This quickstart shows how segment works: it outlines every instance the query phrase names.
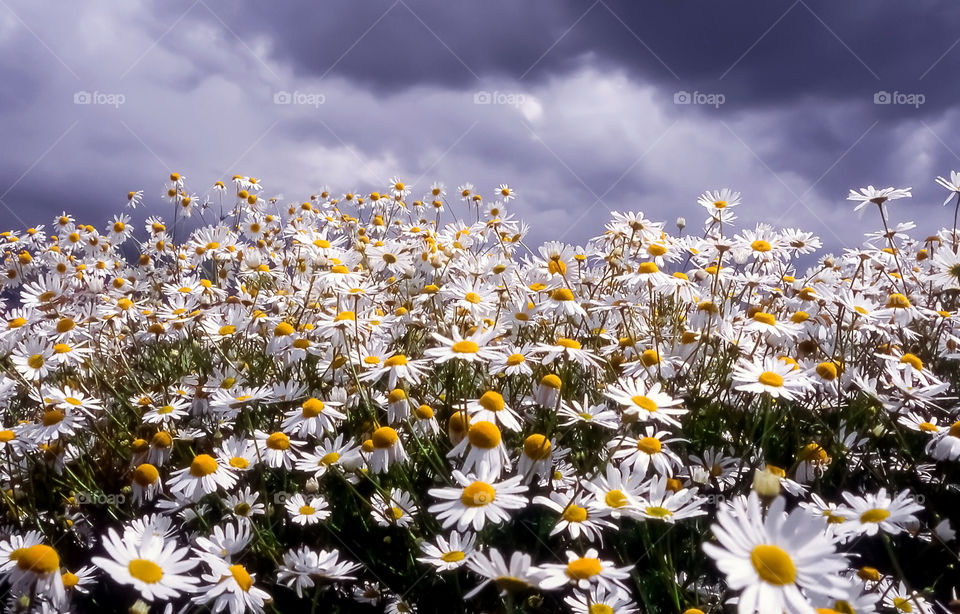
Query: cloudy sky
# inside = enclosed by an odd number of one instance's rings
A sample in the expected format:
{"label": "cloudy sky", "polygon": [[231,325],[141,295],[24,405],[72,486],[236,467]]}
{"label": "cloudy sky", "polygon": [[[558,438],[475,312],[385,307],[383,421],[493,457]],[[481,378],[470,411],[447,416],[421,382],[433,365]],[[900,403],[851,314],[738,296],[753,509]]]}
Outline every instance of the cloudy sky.
{"label": "cloudy sky", "polygon": [[417,196],[436,179],[453,188],[469,180],[484,194],[503,181],[521,194],[515,210],[533,225],[535,242],[558,237],[576,243],[600,233],[610,210],[641,210],[657,220],[686,216],[692,230],[701,224],[696,198],[702,190],[729,187],[742,192],[741,223],[801,226],[819,234],[831,250],[856,241],[876,220],[857,217],[845,199],[848,188],[868,185],[914,187],[914,199],[895,203],[894,219],[916,219],[924,230],[950,222],[934,177],[960,168],[960,117],[956,103],[960,48],[960,5],[950,0],[843,2],[832,0],[766,0],[758,2],[595,0],[488,0],[480,3],[425,0],[230,1],[184,0],[139,3],[102,0],[53,5],[27,0],[0,0],[0,226],[15,229],[47,222],[63,209],[98,227],[123,206],[128,190],[144,189],[146,212],[163,212],[162,183],[172,169],[186,176],[189,190],[202,196],[214,181],[240,174],[260,177],[268,195],[299,201],[326,184],[336,193],[382,189],[393,174],[413,184]]}

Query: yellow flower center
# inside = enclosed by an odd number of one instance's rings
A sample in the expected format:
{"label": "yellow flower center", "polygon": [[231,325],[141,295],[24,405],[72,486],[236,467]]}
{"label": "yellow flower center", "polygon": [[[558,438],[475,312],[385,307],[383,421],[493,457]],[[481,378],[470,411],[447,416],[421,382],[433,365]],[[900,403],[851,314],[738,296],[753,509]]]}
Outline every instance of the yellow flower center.
{"label": "yellow flower center", "polygon": [[557,341],[557,345],[564,347],[564,348],[578,350],[582,348],[581,344],[577,341],[572,339],[560,337]]}
{"label": "yellow flower center", "polygon": [[888,510],[879,508],[873,508],[861,514],[860,518],[861,522],[868,523],[878,523],[888,518],[890,514]]}
{"label": "yellow flower center", "polygon": [[923,363],[921,359],[915,355],[911,353],[905,353],[898,362],[908,364],[914,369],[918,371],[923,371]]}
{"label": "yellow flower center", "polygon": [[302,414],[303,418],[314,418],[320,415],[324,408],[324,403],[316,398],[310,398],[302,404]]}
{"label": "yellow flower center", "polygon": [[672,512],[668,509],[664,507],[658,506],[650,506],[645,509],[646,514],[653,517],[658,518],[664,518],[672,516]]}
{"label": "yellow flower center", "polygon": [[334,451],[326,454],[320,458],[319,463],[326,466],[329,466],[337,462],[340,458],[340,454]]}
{"label": "yellow flower center", "polygon": [[574,580],[588,579],[602,572],[602,568],[597,558],[579,558],[568,563],[565,571],[567,576]]}
{"label": "yellow flower center", "polygon": [[452,351],[456,353],[471,353],[475,354],[479,351],[479,347],[477,343],[469,340],[463,340],[453,344]]}
{"label": "yellow flower center", "polygon": [[398,354],[389,358],[384,362],[384,366],[389,367],[403,366],[407,364],[407,360],[406,356],[402,354]]}
{"label": "yellow flower center", "polygon": [[587,509],[571,503],[564,511],[562,515],[563,520],[574,523],[579,523],[583,522],[587,519],[588,515]]}
{"label": "yellow flower center", "polygon": [[59,423],[63,420],[65,416],[64,412],[57,410],[49,410],[43,414],[42,419],[41,419],[44,426],[52,426]]}
{"label": "yellow flower center", "polygon": [[289,438],[285,433],[279,432],[275,432],[266,438],[266,446],[271,449],[282,451],[288,450],[291,444]]}
{"label": "yellow flower center", "polygon": [[312,516],[316,512],[315,508],[308,505],[304,505],[299,508],[298,513],[304,516]]}
{"label": "yellow flower center", "polygon": [[164,575],[161,567],[152,561],[144,559],[133,559],[128,565],[128,570],[131,576],[136,579],[148,584],[153,584],[159,582]]}
{"label": "yellow flower center", "polygon": [[557,375],[553,374],[548,374],[541,379],[541,385],[555,390],[560,390],[562,386],[562,381]]}
{"label": "yellow flower center", "polygon": [[140,465],[134,470],[133,477],[133,481],[142,487],[147,487],[155,483],[159,476],[157,468],[151,464],[145,463]]}
{"label": "yellow flower center", "polygon": [[575,297],[570,289],[564,287],[560,287],[553,290],[550,295],[551,299],[558,302],[574,301]]}
{"label": "yellow flower center", "polygon": [[750,557],[752,565],[761,579],[770,584],[780,586],[791,584],[796,580],[797,574],[796,568],[788,553],[776,545],[762,544],[754,547],[751,552]]}
{"label": "yellow flower center", "polygon": [[516,366],[526,361],[525,357],[521,354],[516,353],[511,355],[507,358],[506,363],[509,366]]}
{"label": "yellow flower center", "polygon": [[52,547],[44,545],[36,545],[20,550],[19,555],[16,559],[18,568],[23,571],[31,571],[40,575],[51,573],[59,570],[60,562],[59,555]]}
{"label": "yellow flower center", "polygon": [[776,319],[774,315],[764,312],[758,312],[752,317],[756,321],[773,327],[776,323]]}
{"label": "yellow flower center", "polygon": [[28,358],[27,363],[30,368],[35,369],[39,369],[43,367],[45,363],[43,356],[39,354],[34,354]]}
{"label": "yellow flower center", "polygon": [[478,404],[485,409],[492,412],[497,412],[502,411],[505,407],[504,399],[499,393],[492,391],[487,391],[482,395],[478,401]]}
{"label": "yellow flower center", "polygon": [[245,592],[249,592],[249,591],[253,584],[253,580],[249,574],[241,564],[230,565],[229,570],[237,585]]}
{"label": "yellow flower center", "polygon": [[610,507],[615,508],[620,508],[625,506],[628,502],[627,498],[624,492],[618,489],[614,489],[607,492],[604,499],[606,504]]}
{"label": "yellow flower center", "polygon": [[829,381],[835,380],[837,378],[838,372],[836,364],[832,362],[822,362],[816,366],[816,373],[822,378]]}
{"label": "yellow flower center", "polygon": [[200,454],[195,457],[192,462],[190,468],[190,474],[196,477],[201,477],[209,475],[217,471],[218,467],[218,463],[212,456],[205,454]]}
{"label": "yellow flower center", "polygon": [[535,433],[529,436],[525,439],[523,447],[524,453],[527,457],[536,461],[543,460],[550,458],[552,446],[550,442],[544,435]]}
{"label": "yellow flower center", "polygon": [[758,382],[766,386],[777,387],[782,387],[784,383],[783,377],[776,373],[770,371],[766,371],[761,373],[758,379]]}
{"label": "yellow flower center", "polygon": [[451,551],[449,552],[443,553],[440,557],[443,561],[448,563],[462,561],[465,557],[465,553],[461,551]]}
{"label": "yellow flower center", "polygon": [[501,441],[501,431],[496,425],[488,421],[479,421],[469,426],[468,431],[468,439],[470,444],[475,447],[483,449],[492,449],[497,447]]}
{"label": "yellow flower center", "polygon": [[899,293],[895,293],[890,295],[886,307],[889,308],[909,308],[911,305],[909,299],[904,295]]}
{"label": "yellow flower center", "polygon": [[496,494],[495,489],[489,484],[479,481],[475,481],[464,488],[461,497],[462,504],[468,507],[482,507],[493,502]]}
{"label": "yellow flower center", "polygon": [[633,403],[639,407],[647,411],[652,413],[657,411],[658,405],[652,400],[648,397],[642,395],[632,396]]}
{"label": "yellow flower center", "polygon": [[655,350],[651,349],[648,349],[641,354],[640,361],[645,367],[650,367],[657,364],[661,361],[659,353]]}
{"label": "yellow flower center", "polygon": [[381,426],[373,434],[371,438],[374,447],[380,449],[384,449],[392,447],[398,440],[398,434],[393,428],[386,426]]}
{"label": "yellow flower center", "polygon": [[649,455],[660,453],[662,448],[662,444],[657,438],[648,436],[642,438],[637,441],[637,449]]}
{"label": "yellow flower center", "polygon": [[468,302],[472,304],[478,304],[482,301],[481,297],[477,294],[473,292],[469,292],[465,295],[464,299]]}

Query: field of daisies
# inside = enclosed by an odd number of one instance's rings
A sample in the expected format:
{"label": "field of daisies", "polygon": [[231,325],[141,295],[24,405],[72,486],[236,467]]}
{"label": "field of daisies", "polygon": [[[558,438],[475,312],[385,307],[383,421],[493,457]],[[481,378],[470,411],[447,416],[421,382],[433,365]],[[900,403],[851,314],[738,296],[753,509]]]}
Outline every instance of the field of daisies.
{"label": "field of daisies", "polygon": [[750,612],[843,614],[956,612],[960,573],[955,529],[960,518],[960,231],[960,173],[936,180],[948,191],[942,231],[913,237],[914,224],[890,221],[910,190],[868,187],[849,193],[851,223],[878,229],[841,255],[818,254],[822,242],[804,230],[736,226],[740,194],[726,189],[702,194],[705,223],[666,225],[636,213],[614,213],[603,234],[583,245],[525,243],[528,227],[510,213],[518,194],[507,184],[479,193],[473,186],[413,188],[397,177],[383,192],[335,194],[325,188],[300,203],[267,197],[257,178],[237,176],[199,196],[175,173],[155,199],[134,191],[105,227],[63,213],[50,224],[0,233],[3,255],[0,337],[0,593],[9,612],[476,612],[593,614]]}

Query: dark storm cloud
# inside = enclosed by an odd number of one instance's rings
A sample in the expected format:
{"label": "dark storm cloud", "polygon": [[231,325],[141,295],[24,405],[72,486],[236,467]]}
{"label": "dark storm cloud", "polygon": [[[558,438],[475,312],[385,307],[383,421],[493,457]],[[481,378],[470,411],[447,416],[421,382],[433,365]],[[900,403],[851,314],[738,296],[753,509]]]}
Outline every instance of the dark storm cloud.
{"label": "dark storm cloud", "polygon": [[[849,3],[801,2],[626,3],[495,0],[484,4],[399,1],[254,3],[170,2],[150,8],[104,1],[70,5],[53,15],[31,2],[10,0],[0,8],[0,113],[6,145],[0,151],[0,197],[28,226],[47,222],[63,208],[98,226],[121,209],[127,190],[144,189],[146,205],[134,218],[154,213],[168,216],[160,184],[172,169],[187,175],[189,188],[202,198],[214,180],[237,173],[261,176],[270,194],[297,201],[326,183],[335,191],[380,189],[394,173],[424,190],[436,178],[452,189],[469,180],[486,193],[499,182],[511,183],[522,195],[511,208],[533,226],[532,244],[555,237],[578,244],[601,232],[610,210],[639,210],[667,222],[683,214],[694,230],[702,216],[695,199],[702,190],[728,186],[743,192],[742,227],[758,222],[802,226],[820,234],[831,248],[860,240],[861,227],[844,201],[848,188],[868,184],[914,186],[915,200],[891,210],[896,219],[934,219],[943,195],[932,178],[960,166],[955,139],[960,119],[949,107],[951,76],[958,68],[957,10],[943,2],[873,3],[868,12]],[[75,105],[77,91],[124,94],[124,105]],[[875,91],[926,94],[920,106],[873,103]],[[325,96],[318,107],[274,104],[280,90]],[[722,94],[720,106],[674,103],[679,91]],[[526,103],[476,104],[475,95],[495,93],[524,98]],[[0,227],[21,225],[0,206]]]}
{"label": "dark storm cloud", "polygon": [[[870,104],[874,91],[924,92],[927,113],[952,105],[952,77],[960,66],[960,48],[949,49],[959,39],[960,5],[949,0],[859,3],[809,0],[778,0],[766,2],[639,2],[632,0],[563,1],[551,0],[498,0],[480,3],[403,0],[325,3],[319,12],[308,2],[266,3],[249,1],[217,7],[219,18],[206,11],[197,12],[203,19],[222,19],[243,38],[267,35],[271,41],[271,56],[292,63],[300,73],[314,76],[341,75],[380,89],[385,95],[396,89],[424,83],[465,86],[478,78],[493,75],[516,79],[538,80],[566,72],[589,58],[593,65],[623,67],[639,78],[668,86],[725,92],[729,103],[750,107],[808,98],[827,100],[853,99]],[[176,12],[164,5],[164,14]]]}

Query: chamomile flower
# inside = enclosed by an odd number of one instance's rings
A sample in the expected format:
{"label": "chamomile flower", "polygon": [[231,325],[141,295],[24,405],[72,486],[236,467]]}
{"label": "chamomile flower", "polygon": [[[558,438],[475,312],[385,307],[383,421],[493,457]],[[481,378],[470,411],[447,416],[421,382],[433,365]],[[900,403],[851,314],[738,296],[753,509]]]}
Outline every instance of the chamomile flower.
{"label": "chamomile flower", "polygon": [[588,589],[592,586],[602,586],[608,589],[615,589],[622,584],[623,580],[630,577],[630,570],[633,566],[616,567],[611,561],[601,559],[598,551],[591,547],[582,556],[573,551],[566,551],[567,564],[545,564],[541,566],[544,578],[541,582],[540,586],[545,589],[557,588],[569,583],[573,584],[582,590]]}
{"label": "chamomile flower", "polygon": [[196,576],[188,573],[198,565],[198,559],[189,558],[189,548],[177,548],[177,542],[153,535],[137,536],[128,532],[122,537],[111,527],[102,543],[109,557],[94,556],[92,562],[105,572],[112,581],[131,586],[147,601],[175,599],[184,593],[194,592],[199,581]]}
{"label": "chamomile flower", "polygon": [[221,488],[227,490],[233,487],[237,480],[235,473],[227,466],[219,462],[213,457],[207,454],[200,454],[195,456],[188,467],[172,472],[168,482],[170,492],[189,500],[196,500]]}
{"label": "chamomile flower", "polygon": [[271,599],[270,594],[254,585],[256,577],[248,571],[244,565],[223,560],[214,556],[207,556],[202,559],[211,571],[201,576],[201,580],[209,585],[201,587],[200,591],[194,599],[195,603],[209,606],[214,613],[229,610],[230,614],[239,614],[250,611],[259,614],[263,612],[265,603]]}
{"label": "chamomile flower", "polygon": [[615,387],[608,388],[604,395],[623,406],[624,420],[631,421],[639,420],[643,422],[662,422],[676,426],[680,426],[676,418],[685,414],[689,411],[681,407],[682,400],[673,398],[662,391],[662,385],[658,382],[648,385],[640,379],[621,379]]}
{"label": "chamomile flower", "polygon": [[833,596],[841,593],[843,585],[839,572],[847,566],[824,531],[825,521],[809,516],[805,510],[798,508],[787,514],[785,510],[785,499],[777,496],[764,517],[758,495],[752,492],[749,498],[738,498],[720,509],[712,529],[718,543],[706,542],[702,546],[705,553],[715,560],[717,566],[725,576],[730,590],[739,591],[738,612],[765,612],[808,613],[811,609],[808,595]]}
{"label": "chamomile flower", "polygon": [[488,523],[499,523],[510,519],[510,511],[524,507],[528,501],[521,493],[527,491],[527,486],[520,484],[521,476],[515,476],[500,482],[495,482],[493,472],[487,467],[483,467],[475,474],[466,475],[456,470],[451,474],[459,487],[429,489],[429,495],[444,501],[427,508],[431,513],[435,513],[445,529],[455,525],[459,532],[471,526],[478,532]]}
{"label": "chamomile flower", "polygon": [[908,491],[903,491],[891,498],[884,487],[877,492],[858,496],[848,492],[842,492],[846,504],[840,512],[856,523],[852,526],[860,533],[870,536],[875,535],[880,531],[895,535],[905,530],[906,526],[916,524],[917,520],[915,513],[923,510],[924,506],[917,503],[914,496]]}
{"label": "chamomile flower", "polygon": [[434,566],[439,571],[447,571],[458,568],[466,564],[475,551],[474,546],[476,542],[476,533],[461,533],[453,530],[448,538],[438,535],[432,543],[427,541],[422,542],[420,546],[422,552],[425,556],[418,558],[420,562]]}
{"label": "chamomile flower", "polygon": [[293,522],[302,525],[309,525],[317,523],[324,520],[329,517],[331,512],[327,509],[328,505],[324,498],[317,496],[312,497],[308,500],[302,494],[298,493],[291,496],[285,501],[284,505]]}

